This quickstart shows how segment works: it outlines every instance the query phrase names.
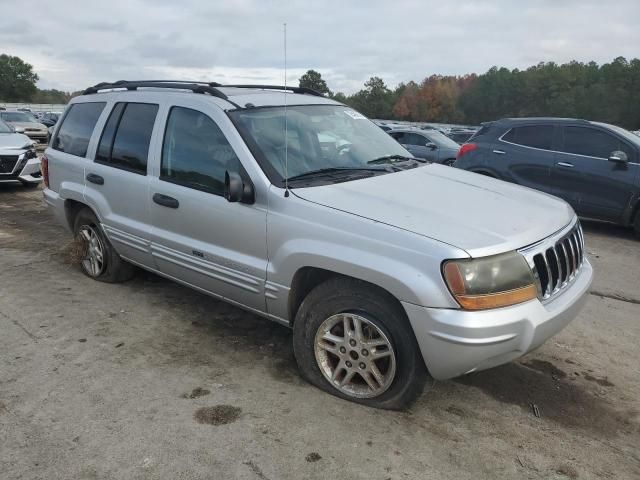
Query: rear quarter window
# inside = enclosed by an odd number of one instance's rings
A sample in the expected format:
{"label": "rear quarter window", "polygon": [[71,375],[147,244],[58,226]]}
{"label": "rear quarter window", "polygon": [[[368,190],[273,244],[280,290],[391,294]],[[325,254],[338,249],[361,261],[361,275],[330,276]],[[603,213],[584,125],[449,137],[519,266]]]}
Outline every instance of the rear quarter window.
{"label": "rear quarter window", "polygon": [[106,104],[105,102],[74,103],[69,109],[63,120],[55,138],[52,143],[52,149],[80,157],[85,157],[86,155],[89,142],[96,124]]}
{"label": "rear quarter window", "polygon": [[553,125],[527,125],[529,126],[514,127],[509,130],[502,138],[503,141],[523,146],[547,150],[551,150],[553,138],[553,133],[554,129]]}

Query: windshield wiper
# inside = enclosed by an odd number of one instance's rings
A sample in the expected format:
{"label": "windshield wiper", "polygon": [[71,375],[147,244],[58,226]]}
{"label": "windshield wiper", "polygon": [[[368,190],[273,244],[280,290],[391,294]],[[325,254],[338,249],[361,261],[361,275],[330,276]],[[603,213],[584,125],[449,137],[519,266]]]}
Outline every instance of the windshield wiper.
{"label": "windshield wiper", "polygon": [[288,177],[287,180],[289,181],[326,175],[346,173],[373,172],[388,172],[388,169],[377,167],[326,167],[328,168],[323,168]]}
{"label": "windshield wiper", "polygon": [[422,163],[427,163],[427,160],[419,158],[403,156],[404,155],[397,155],[391,154],[393,155],[387,155],[376,158],[367,162],[367,164],[375,165],[376,164],[391,164],[395,163],[399,161],[416,161]]}

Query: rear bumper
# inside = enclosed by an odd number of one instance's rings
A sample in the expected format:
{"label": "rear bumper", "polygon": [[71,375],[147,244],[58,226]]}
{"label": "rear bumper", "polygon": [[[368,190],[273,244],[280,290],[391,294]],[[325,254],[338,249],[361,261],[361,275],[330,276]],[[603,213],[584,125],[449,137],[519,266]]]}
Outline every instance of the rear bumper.
{"label": "rear bumper", "polygon": [[426,365],[431,375],[437,379],[447,379],[507,363],[537,348],[571,322],[585,303],[593,275],[593,269],[586,259],[578,276],[570,287],[556,298],[545,304],[536,299],[522,304],[504,308],[476,312],[452,309],[436,309],[403,303],[416,337]]}
{"label": "rear bumper", "polygon": [[65,202],[63,198],[60,197],[58,193],[48,188],[43,188],[43,199],[44,203],[48,206],[50,211],[54,214],[58,222],[65,227],[70,230],[70,227],[66,217],[65,206],[64,207]]}

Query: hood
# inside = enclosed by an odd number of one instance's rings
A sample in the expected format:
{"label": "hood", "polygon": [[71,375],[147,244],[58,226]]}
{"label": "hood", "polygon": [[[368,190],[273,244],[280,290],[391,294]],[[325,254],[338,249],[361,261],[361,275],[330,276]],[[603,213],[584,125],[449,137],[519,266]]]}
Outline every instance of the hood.
{"label": "hood", "polygon": [[428,165],[400,172],[330,185],[293,189],[293,193],[306,200],[393,226],[449,244],[464,250],[473,257],[496,254],[524,247],[551,235],[566,226],[575,216],[571,207],[565,202],[555,197],[530,189],[470,172],[435,164]]}
{"label": "hood", "polygon": [[30,138],[23,134],[13,133],[0,133],[0,150],[26,150],[32,147],[33,142]]}
{"label": "hood", "polygon": [[46,126],[40,123],[28,122],[13,122],[5,121],[5,123],[9,124],[13,127],[21,127],[26,129],[47,130]]}

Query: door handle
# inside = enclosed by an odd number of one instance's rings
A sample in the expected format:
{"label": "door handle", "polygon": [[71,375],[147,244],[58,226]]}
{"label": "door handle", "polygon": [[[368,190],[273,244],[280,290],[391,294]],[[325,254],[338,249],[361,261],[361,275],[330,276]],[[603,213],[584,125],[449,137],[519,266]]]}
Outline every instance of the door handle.
{"label": "door handle", "polygon": [[103,177],[96,174],[90,173],[89,172],[86,176],[86,180],[92,183],[99,185],[103,185],[104,183],[104,179]]}
{"label": "door handle", "polygon": [[172,197],[163,194],[155,193],[152,198],[154,202],[162,206],[175,209],[179,208],[179,201]]}
{"label": "door handle", "polygon": [[575,166],[571,163],[565,162],[558,162],[557,165],[563,167],[569,168],[573,168]]}
{"label": "door handle", "polygon": [[496,154],[502,155],[506,154],[506,152],[502,150],[495,150],[494,148],[493,153]]}

